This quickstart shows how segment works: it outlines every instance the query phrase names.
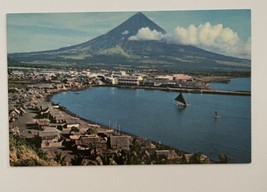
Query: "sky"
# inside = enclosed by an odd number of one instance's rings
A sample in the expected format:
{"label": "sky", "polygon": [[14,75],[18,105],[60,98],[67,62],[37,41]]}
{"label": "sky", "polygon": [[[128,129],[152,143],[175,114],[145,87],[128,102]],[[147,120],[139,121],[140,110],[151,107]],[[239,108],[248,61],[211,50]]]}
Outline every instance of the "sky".
{"label": "sky", "polygon": [[[143,12],[147,17],[166,30],[167,34],[160,34],[159,32],[144,28],[139,30],[138,34],[130,39],[132,40],[143,40],[145,39],[158,40],[166,39],[172,42],[193,45],[208,50],[227,55],[246,58],[251,58],[251,14],[250,10],[244,9],[239,9],[235,10],[220,10],[166,11],[159,11]],[[7,14],[7,45],[8,53],[23,52],[39,51],[55,49],[85,42],[98,36],[106,33],[120,24],[136,13],[134,12],[104,12],[86,13],[83,12],[79,13],[23,13]]]}

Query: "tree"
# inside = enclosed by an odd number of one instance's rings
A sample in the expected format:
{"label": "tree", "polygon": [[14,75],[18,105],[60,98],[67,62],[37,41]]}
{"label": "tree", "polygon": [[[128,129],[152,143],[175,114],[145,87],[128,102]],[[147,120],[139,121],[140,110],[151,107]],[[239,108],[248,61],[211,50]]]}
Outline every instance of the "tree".
{"label": "tree", "polygon": [[56,154],[54,160],[59,163],[59,164],[63,166],[64,165],[66,165],[65,162],[66,155],[65,157],[62,153],[56,152]]}
{"label": "tree", "polygon": [[71,160],[71,164],[74,165],[85,165],[85,162],[84,155],[81,155],[79,152],[78,154],[74,156]]}
{"label": "tree", "polygon": [[77,127],[73,126],[72,125],[70,133],[71,132],[78,133],[79,131],[79,129]]}

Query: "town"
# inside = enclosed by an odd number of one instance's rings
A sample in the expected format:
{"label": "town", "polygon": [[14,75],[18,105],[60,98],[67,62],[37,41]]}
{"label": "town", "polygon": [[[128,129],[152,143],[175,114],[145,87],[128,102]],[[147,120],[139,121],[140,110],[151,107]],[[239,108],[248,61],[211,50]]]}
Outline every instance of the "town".
{"label": "town", "polygon": [[[124,88],[157,89],[167,91],[185,91],[195,93],[199,93],[211,91],[207,84],[211,79],[223,82],[229,81],[229,77],[224,77],[216,76],[212,78],[204,79],[199,76],[194,76],[182,73],[172,74],[168,74],[156,71],[139,71],[129,70],[125,71],[121,70],[113,71],[106,70],[92,71],[88,69],[84,70],[54,70],[32,69],[9,69],[9,130],[11,139],[22,139],[44,153],[46,158],[49,163],[41,163],[31,158],[21,161],[14,146],[10,148],[10,165],[15,166],[40,165],[110,165],[133,164],[174,164],[197,163],[215,163],[215,161],[209,159],[206,155],[199,153],[190,153],[176,149],[158,142],[148,140],[148,139],[122,132],[116,127],[107,126],[81,118],[66,109],[58,103],[52,103],[49,99],[56,93],[67,91],[76,91],[89,88],[95,86],[114,86]],[[219,158],[222,163],[227,162],[227,157],[222,154]]]}

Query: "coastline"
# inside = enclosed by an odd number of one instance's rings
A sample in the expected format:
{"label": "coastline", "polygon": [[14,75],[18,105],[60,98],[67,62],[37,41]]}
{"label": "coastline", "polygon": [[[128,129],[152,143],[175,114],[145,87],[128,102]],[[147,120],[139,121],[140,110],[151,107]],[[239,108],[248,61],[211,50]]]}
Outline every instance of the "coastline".
{"label": "coastline", "polygon": [[[94,124],[99,125],[101,129],[109,130],[113,130],[114,132],[119,131],[116,129],[114,129],[107,126],[103,124],[98,123],[89,119],[84,118],[72,112],[65,107],[60,105],[59,110],[75,118],[79,118],[80,120],[85,122],[89,124]],[[120,134],[130,136],[137,139],[145,141],[149,141],[156,145],[162,147],[160,148],[165,148],[172,149],[176,151],[188,154],[190,154],[191,153],[165,144],[163,143],[159,143],[156,141],[149,139],[133,134],[123,131],[120,130]],[[54,95],[57,94],[64,92],[65,91],[60,91],[58,92],[53,93],[55,94],[50,95],[46,98],[46,102],[48,102],[51,106],[53,102],[51,100]],[[85,90],[90,88],[91,87],[86,87],[88,88],[85,88],[77,90],[78,89],[72,90],[66,90],[69,91],[80,91]],[[213,162],[217,162],[214,160],[213,160],[209,159]],[[98,86],[94,86],[92,87],[96,87]]]}
{"label": "coastline", "polygon": [[[60,116],[65,120],[65,126],[67,126],[66,119],[75,119],[81,125],[79,129],[79,135],[82,137],[92,137],[99,134],[106,133],[109,135],[127,137],[131,138],[129,144],[132,145],[134,140],[138,140],[138,144],[145,145],[149,143],[154,146],[154,152],[149,155],[153,154],[156,152],[165,151],[175,152],[178,156],[183,158],[182,163],[169,163],[172,164],[189,164],[193,163],[190,158],[193,156],[194,158],[200,156],[205,160],[197,162],[210,164],[215,163],[229,163],[227,158],[227,162],[221,161],[220,156],[224,154],[218,154],[219,158],[213,157],[215,160],[211,159],[201,152],[195,152],[191,153],[160,142],[159,142],[126,132],[118,130],[113,127],[112,129],[108,126],[94,121],[89,118],[84,118],[72,112],[63,106],[53,107],[58,104],[52,102],[52,98],[54,95],[69,91],[76,92],[92,88],[93,87],[115,87],[121,89],[140,89],[155,90],[171,92],[184,92],[198,94],[206,93],[207,94],[221,94],[238,95],[241,93],[241,96],[250,96],[250,92],[220,92],[213,90],[208,87],[204,86],[192,88],[193,87],[177,87],[155,86],[148,86],[140,85],[136,86],[128,85],[114,85],[100,84],[92,79],[92,83],[79,83],[72,86],[65,87],[64,84],[51,84],[47,85],[37,83],[33,84],[27,88],[31,91],[28,93],[26,87],[20,89],[14,88],[12,89],[13,93],[18,92],[21,97],[22,95],[27,103],[32,103],[25,96],[21,93],[29,94],[37,100],[38,104],[34,111],[27,110],[32,114],[23,120],[19,120],[21,124],[23,124],[24,129],[21,129],[25,132],[31,132],[32,136],[38,136],[40,131],[46,129],[40,126],[40,130],[31,131],[31,129],[26,127],[28,122],[25,119],[34,122],[42,121],[42,119],[35,119],[34,114],[42,112],[48,106],[51,110],[51,112],[59,112]],[[79,146],[75,143],[70,149],[69,141],[74,142],[70,136],[70,135],[77,134],[69,130],[66,136],[66,129],[59,128],[59,130],[63,130],[61,134],[64,138],[65,144],[58,148],[39,148],[42,150],[49,153],[50,157],[54,158],[58,152],[63,152],[65,156],[67,150],[68,159],[70,159],[81,152],[75,147]],[[53,119],[55,116],[51,119],[54,123],[49,123],[48,127],[58,127]],[[103,151],[104,155],[111,152]],[[113,153],[117,150],[112,149]],[[161,164],[168,164],[166,163],[158,163]],[[22,108],[24,105],[22,102]],[[97,127],[96,129],[91,127]],[[86,131],[88,129],[90,133]]]}
{"label": "coastline", "polygon": [[[170,91],[180,92],[182,90],[180,89],[176,89],[172,90],[170,88],[166,87],[147,87],[149,88],[142,86],[121,86],[115,85],[117,86],[107,85],[92,85],[90,86],[85,88],[79,89],[71,89],[67,91],[73,91],[73,92],[77,91],[81,91],[86,89],[90,89],[92,87],[114,87],[118,88],[135,89],[145,89],[151,90]],[[89,119],[83,118],[76,114],[70,111],[64,107],[61,107],[60,109],[65,112],[74,117],[77,117],[84,121],[85,121],[91,124],[98,124],[101,128],[105,129],[109,129],[111,128],[106,125],[100,124]],[[137,135],[131,134],[126,132],[120,131],[122,134],[131,136],[135,138],[146,140],[148,140],[154,143],[159,144],[159,143],[150,139],[147,139]],[[165,147],[163,148],[171,148],[184,153],[188,154],[191,152],[186,151],[167,145],[161,143],[160,145]],[[52,103],[51,98],[52,98],[54,94],[58,94],[60,92],[57,92],[50,96],[48,101]],[[244,92],[245,93],[240,95],[242,96],[250,96],[250,93]],[[188,89],[182,89],[183,92],[188,92]],[[201,92],[189,92],[192,93],[198,94]],[[213,160],[215,162],[219,160]],[[112,129],[115,131],[116,131],[116,129]],[[235,91],[234,94],[236,93]],[[219,94],[221,93],[216,93]]]}

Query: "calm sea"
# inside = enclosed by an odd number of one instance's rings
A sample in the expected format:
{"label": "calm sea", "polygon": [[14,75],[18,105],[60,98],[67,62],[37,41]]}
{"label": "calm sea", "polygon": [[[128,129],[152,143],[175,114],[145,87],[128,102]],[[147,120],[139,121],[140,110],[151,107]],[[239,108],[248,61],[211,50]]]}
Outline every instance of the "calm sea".
{"label": "calm sea", "polygon": [[233,78],[235,79],[230,79],[232,80],[228,83],[210,83],[209,85],[212,89],[219,90],[237,91],[251,91],[251,78]]}
{"label": "calm sea", "polygon": [[[160,142],[188,152],[201,152],[207,155],[211,158],[217,160],[219,154],[226,154],[232,163],[247,163],[251,161],[251,97],[247,96],[241,96],[219,95],[185,93],[184,96],[189,105],[188,107],[182,110],[178,108],[174,99],[178,93],[174,92],[167,92],[155,90],[131,89],[122,89],[111,87],[95,87],[82,91],[61,93],[53,96],[52,101],[64,106],[69,110],[84,118],[136,135]],[[216,110],[222,118],[215,120],[213,117]]]}

